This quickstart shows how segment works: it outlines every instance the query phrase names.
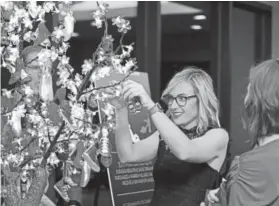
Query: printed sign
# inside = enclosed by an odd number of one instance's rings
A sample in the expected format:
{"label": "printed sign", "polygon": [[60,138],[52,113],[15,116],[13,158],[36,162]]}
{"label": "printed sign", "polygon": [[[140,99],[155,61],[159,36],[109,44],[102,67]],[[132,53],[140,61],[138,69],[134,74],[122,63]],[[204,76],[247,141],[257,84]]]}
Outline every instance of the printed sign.
{"label": "printed sign", "polygon": [[[154,187],[154,181],[152,173],[154,161],[147,162],[143,163],[131,164],[122,164],[119,159],[117,153],[115,146],[115,140],[114,133],[111,133],[109,137],[112,144],[112,164],[108,170],[108,174],[111,191],[112,201],[112,206],[146,206],[150,204],[153,195]],[[155,132],[155,128],[151,121],[147,110],[143,108],[140,113],[133,114],[129,113],[130,130],[133,141],[136,142],[144,139],[149,136]],[[150,94],[150,90],[148,78],[147,73],[135,72],[128,78],[139,83],[143,85],[147,92]],[[119,81],[125,77],[121,74],[117,73],[113,73],[113,74],[96,82],[96,87],[104,86],[108,85],[109,82],[115,80]],[[102,111],[102,106],[100,101],[100,110],[98,111]]]}

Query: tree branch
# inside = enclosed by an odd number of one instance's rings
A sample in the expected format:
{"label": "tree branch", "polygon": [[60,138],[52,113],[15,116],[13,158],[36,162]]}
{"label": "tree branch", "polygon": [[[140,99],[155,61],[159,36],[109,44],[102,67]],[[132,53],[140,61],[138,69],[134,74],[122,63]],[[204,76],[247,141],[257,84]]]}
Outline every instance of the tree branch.
{"label": "tree branch", "polygon": [[83,93],[82,95],[89,93],[93,91],[97,91],[103,89],[114,87],[119,85],[125,81],[126,81],[126,80],[134,71],[134,70],[130,72],[123,78],[123,79],[116,83],[111,85],[97,87]]}
{"label": "tree branch", "polygon": [[53,148],[57,142],[58,139],[64,128],[66,124],[65,125],[65,121],[63,121],[63,122],[54,138],[44,156],[42,161],[41,166],[44,167],[46,166],[47,160],[51,153]]}

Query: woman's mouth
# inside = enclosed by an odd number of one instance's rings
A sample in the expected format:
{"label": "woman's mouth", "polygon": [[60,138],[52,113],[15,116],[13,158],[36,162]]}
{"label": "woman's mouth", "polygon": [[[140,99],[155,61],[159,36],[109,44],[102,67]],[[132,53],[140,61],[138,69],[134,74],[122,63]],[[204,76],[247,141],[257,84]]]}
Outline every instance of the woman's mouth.
{"label": "woman's mouth", "polygon": [[171,112],[172,117],[177,118],[183,114],[183,112]]}

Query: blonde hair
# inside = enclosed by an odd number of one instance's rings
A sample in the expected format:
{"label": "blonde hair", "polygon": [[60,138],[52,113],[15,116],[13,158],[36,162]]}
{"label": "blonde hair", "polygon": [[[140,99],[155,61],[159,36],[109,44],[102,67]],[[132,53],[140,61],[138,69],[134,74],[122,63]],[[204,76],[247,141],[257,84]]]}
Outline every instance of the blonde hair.
{"label": "blonde hair", "polygon": [[198,106],[199,110],[198,115],[198,120],[197,133],[200,134],[204,133],[209,127],[216,127],[216,126],[220,127],[219,116],[219,102],[214,92],[213,83],[211,78],[206,72],[199,68],[192,66],[186,67],[181,71],[174,75],[174,76],[170,81],[167,86],[162,95],[162,97],[170,93],[173,88],[180,85],[183,81],[191,84],[198,99]]}

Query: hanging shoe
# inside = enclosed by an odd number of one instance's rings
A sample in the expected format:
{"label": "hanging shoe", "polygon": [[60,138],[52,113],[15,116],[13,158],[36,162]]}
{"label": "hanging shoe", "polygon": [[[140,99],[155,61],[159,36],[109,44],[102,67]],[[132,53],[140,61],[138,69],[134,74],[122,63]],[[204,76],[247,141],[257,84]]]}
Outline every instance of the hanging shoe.
{"label": "hanging shoe", "polygon": [[73,187],[77,186],[78,184],[73,181],[71,177],[67,176],[69,177],[65,177],[64,179],[64,182],[70,186]]}
{"label": "hanging shoe", "polygon": [[83,154],[85,149],[84,147],[84,143],[81,141],[79,141],[76,146],[76,156],[74,158],[73,163],[74,167],[78,169],[82,169],[83,165],[82,164],[82,154]]}
{"label": "hanging shoe", "polygon": [[68,191],[70,187],[69,185],[65,184],[63,179],[62,179],[54,185],[54,188],[58,194],[62,197],[65,202],[69,202],[69,200],[70,200],[68,195]]}
{"label": "hanging shoe", "polygon": [[93,145],[91,146],[84,152],[82,156],[89,166],[94,172],[98,172],[100,171],[100,167],[99,162],[97,157],[98,155],[98,149]]}
{"label": "hanging shoe", "polygon": [[80,185],[82,187],[86,187],[90,179],[91,175],[91,169],[86,161],[84,161],[83,164],[82,172],[81,176]]}

